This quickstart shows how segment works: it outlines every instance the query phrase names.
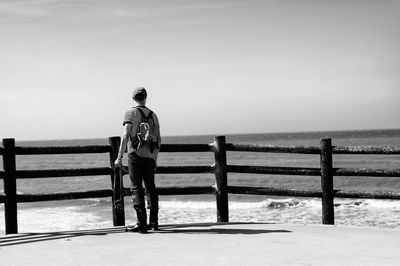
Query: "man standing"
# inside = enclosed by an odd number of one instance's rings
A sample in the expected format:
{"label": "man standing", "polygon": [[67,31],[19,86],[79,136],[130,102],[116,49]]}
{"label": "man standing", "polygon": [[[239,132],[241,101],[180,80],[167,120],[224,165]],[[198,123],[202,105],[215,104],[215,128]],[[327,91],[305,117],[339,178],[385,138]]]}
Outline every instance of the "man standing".
{"label": "man standing", "polygon": [[119,149],[118,157],[115,162],[116,167],[121,167],[124,153],[127,148],[128,155],[128,165],[133,201],[133,206],[136,212],[137,218],[137,224],[127,230],[130,231],[144,233],[148,231],[147,219],[147,215],[145,206],[143,184],[145,184],[148,207],[150,211],[149,227],[154,230],[158,230],[158,196],[154,180],[156,163],[161,142],[159,121],[157,115],[146,107],[147,94],[146,89],[142,87],[138,87],[133,92],[133,99],[136,103],[136,106],[125,112],[123,123],[124,128]]}

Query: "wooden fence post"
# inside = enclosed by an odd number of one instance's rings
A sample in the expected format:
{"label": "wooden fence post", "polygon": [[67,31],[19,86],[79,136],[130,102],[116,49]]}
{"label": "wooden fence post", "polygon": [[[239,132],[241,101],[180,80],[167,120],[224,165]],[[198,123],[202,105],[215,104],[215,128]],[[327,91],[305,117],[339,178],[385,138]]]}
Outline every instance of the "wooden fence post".
{"label": "wooden fence post", "polygon": [[125,226],[125,220],[124,199],[123,176],[122,172],[122,168],[116,168],[114,163],[118,156],[119,147],[120,143],[120,137],[109,137],[109,143],[111,147],[110,156],[110,165],[113,171],[111,178],[113,194],[112,197],[113,224],[115,226]]}
{"label": "wooden fence post", "polygon": [[322,199],[322,224],[334,224],[334,213],[333,180],[333,176],[332,171],[333,173],[332,152],[332,143],[330,138],[325,139],[321,139],[321,153],[320,157],[321,171],[321,177]]}
{"label": "wooden fence post", "polygon": [[216,192],[217,214],[217,222],[229,222],[228,194],[227,175],[227,164],[226,147],[226,143],[225,136],[215,136],[215,148],[214,152],[215,156],[215,171],[216,187],[215,185]]}
{"label": "wooden fence post", "polygon": [[18,232],[17,212],[16,183],[16,172],[15,139],[3,139],[2,142],[4,148],[3,161],[3,165],[5,174],[4,181],[4,192],[6,197],[5,204],[5,234],[17,234]]}

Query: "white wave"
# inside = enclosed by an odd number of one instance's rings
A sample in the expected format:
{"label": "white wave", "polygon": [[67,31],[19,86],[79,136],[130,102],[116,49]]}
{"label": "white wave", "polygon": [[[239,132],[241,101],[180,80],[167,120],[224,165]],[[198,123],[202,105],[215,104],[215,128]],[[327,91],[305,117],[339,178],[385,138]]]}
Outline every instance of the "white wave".
{"label": "white wave", "polygon": [[93,206],[98,206],[104,204],[104,205],[111,204],[111,199],[109,198],[89,198],[87,199],[81,199],[82,201],[87,202],[90,206],[95,207]]}
{"label": "white wave", "polygon": [[[290,199],[286,200],[266,200],[258,202],[241,202],[229,201],[229,209],[244,209],[265,208],[273,208],[278,207],[276,208],[287,206],[295,206],[299,204],[299,200]],[[188,209],[201,209],[216,208],[216,204],[215,201],[160,201],[160,208]]]}
{"label": "white wave", "polygon": [[393,209],[400,210],[400,201],[398,200],[380,200],[368,199],[364,201],[366,205],[371,208],[386,209]]}
{"label": "white wave", "polygon": [[[286,198],[281,199],[267,199],[262,201],[252,202],[229,201],[229,209],[249,209],[262,208],[273,209],[296,208],[302,208],[321,209],[321,199],[293,198]],[[400,209],[400,202],[395,200],[386,200],[364,199],[335,199],[335,207],[339,208],[348,207],[373,208]],[[215,208],[216,205],[215,201],[160,201],[160,207],[163,208],[188,209],[198,209]]]}
{"label": "white wave", "polygon": [[335,199],[335,207],[341,208],[339,207],[370,209],[370,210],[375,209],[383,209],[400,210],[400,201],[396,200],[390,200],[370,199]]}

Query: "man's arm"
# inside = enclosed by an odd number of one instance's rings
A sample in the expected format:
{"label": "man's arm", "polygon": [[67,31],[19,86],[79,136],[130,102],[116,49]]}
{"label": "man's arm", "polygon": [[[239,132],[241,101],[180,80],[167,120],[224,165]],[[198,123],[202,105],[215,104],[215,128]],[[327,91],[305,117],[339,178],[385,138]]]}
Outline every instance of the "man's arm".
{"label": "man's arm", "polygon": [[129,135],[132,127],[132,124],[130,123],[125,123],[122,136],[121,137],[121,141],[118,154],[118,158],[116,159],[115,164],[116,167],[121,167],[122,165],[122,159],[124,154],[127,147],[127,143],[129,139]]}

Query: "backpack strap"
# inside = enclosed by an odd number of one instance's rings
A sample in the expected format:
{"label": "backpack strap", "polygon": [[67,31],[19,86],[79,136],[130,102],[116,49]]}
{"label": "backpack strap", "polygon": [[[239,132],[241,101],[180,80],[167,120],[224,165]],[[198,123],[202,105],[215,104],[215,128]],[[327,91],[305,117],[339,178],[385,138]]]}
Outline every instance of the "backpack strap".
{"label": "backpack strap", "polygon": [[151,118],[154,118],[152,117],[153,113],[150,109],[146,108],[149,110],[149,114],[147,116],[145,115],[143,110],[139,107],[135,107],[135,109],[139,110],[141,114],[142,118],[142,121],[144,117],[147,121],[148,120]]}

